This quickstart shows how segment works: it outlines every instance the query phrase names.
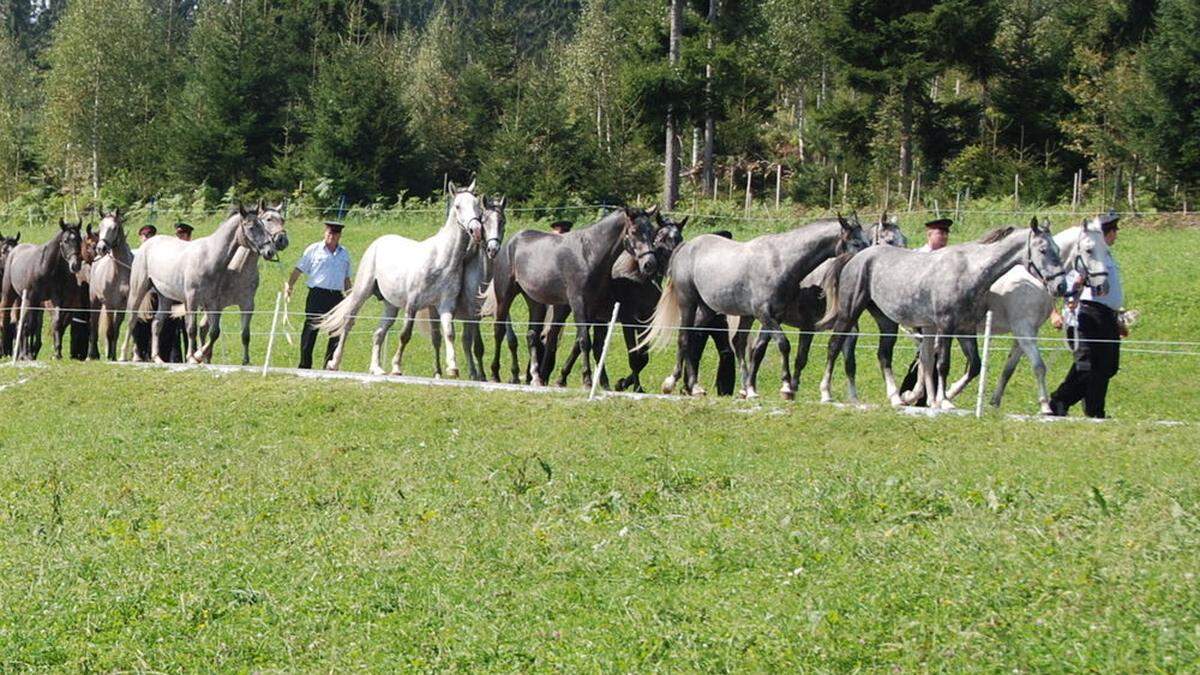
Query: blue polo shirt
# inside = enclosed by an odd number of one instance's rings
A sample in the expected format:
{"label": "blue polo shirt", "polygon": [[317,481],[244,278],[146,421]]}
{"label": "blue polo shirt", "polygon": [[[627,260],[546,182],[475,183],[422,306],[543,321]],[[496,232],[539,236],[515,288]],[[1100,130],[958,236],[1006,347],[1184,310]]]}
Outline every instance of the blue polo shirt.
{"label": "blue polo shirt", "polygon": [[336,291],[344,291],[345,281],[351,277],[351,259],[347,250],[339,244],[334,252],[330,252],[322,240],[307,247],[295,267],[307,276],[306,283],[309,288],[319,288]]}

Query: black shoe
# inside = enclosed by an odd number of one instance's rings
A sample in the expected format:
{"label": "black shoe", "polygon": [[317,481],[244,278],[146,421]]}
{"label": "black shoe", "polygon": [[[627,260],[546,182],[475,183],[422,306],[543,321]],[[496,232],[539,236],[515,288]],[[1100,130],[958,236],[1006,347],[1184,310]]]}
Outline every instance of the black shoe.
{"label": "black shoe", "polygon": [[1051,411],[1049,414],[1050,416],[1063,417],[1067,416],[1068,408],[1060,401],[1051,397],[1050,404]]}

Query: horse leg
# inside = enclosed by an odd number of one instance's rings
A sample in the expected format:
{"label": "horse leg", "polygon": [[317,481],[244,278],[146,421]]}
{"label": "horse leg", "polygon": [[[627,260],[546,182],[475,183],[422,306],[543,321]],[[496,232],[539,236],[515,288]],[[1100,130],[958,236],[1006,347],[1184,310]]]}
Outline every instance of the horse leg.
{"label": "horse leg", "polygon": [[474,336],[472,329],[473,324],[468,321],[464,321],[459,332],[461,343],[461,348],[465,357],[468,370],[468,378],[473,381],[477,380],[477,374],[474,351],[473,352]]}
{"label": "horse leg", "polygon": [[932,408],[939,404],[938,399],[937,364],[937,338],[926,335],[921,338],[918,361],[919,361],[920,376],[923,382],[923,388],[927,403],[927,407]]}
{"label": "horse leg", "polygon": [[1008,383],[1015,371],[1023,354],[1023,350],[1022,346],[1019,342],[1013,344],[1011,348],[997,383],[996,388],[990,400],[990,405],[996,408],[1000,407],[1003,395]]}
{"label": "horse leg", "polygon": [[372,336],[372,350],[369,371],[372,375],[384,375],[385,371],[382,365],[382,354],[387,334],[399,313],[399,308],[384,299],[382,315],[379,323]]}
{"label": "horse leg", "polygon": [[391,375],[402,375],[402,362],[404,352],[408,343],[411,338],[415,322],[416,314],[416,310],[410,306],[405,311],[405,320],[400,335],[396,351],[393,357],[392,364]]}
{"label": "horse leg", "polygon": [[[899,325],[873,306],[869,309],[875,321],[880,333],[877,351],[877,359],[885,386],[885,394],[890,404],[894,407],[899,407],[905,404],[900,394],[893,368],[894,347],[898,339]],[[848,358],[847,371],[851,396],[857,401],[857,390],[851,371],[853,367]],[[853,329],[855,333],[847,338],[847,348],[853,350],[858,340],[858,325],[854,324]]]}
{"label": "horse leg", "polygon": [[221,310],[213,310],[208,312],[206,322],[208,333],[202,349],[198,359],[204,363],[211,363],[216,341],[219,337],[221,332],[220,328]]}
{"label": "horse leg", "polygon": [[739,317],[731,317],[739,322],[738,327],[733,334],[732,345],[740,373],[741,387],[739,391],[742,398],[746,397],[749,378],[748,349],[750,330],[747,324],[752,322],[747,319]]}
{"label": "horse leg", "polygon": [[99,344],[101,327],[107,328],[106,319],[110,324],[111,320],[102,305],[95,307],[88,307],[92,310],[88,314],[87,321],[89,326],[87,359],[92,360],[100,360]]}
{"label": "horse leg", "polygon": [[591,388],[593,375],[591,366],[592,338],[592,332],[589,325],[591,321],[585,303],[578,293],[576,297],[572,298],[571,309],[574,316],[576,331],[576,343],[583,361],[582,371],[583,383],[586,388]]}
{"label": "horse leg", "polygon": [[533,386],[540,386],[544,384],[542,377],[543,368],[539,358],[544,352],[541,343],[541,334],[548,307],[532,300],[527,297],[527,304],[529,315],[529,321],[526,334],[526,342],[529,355],[528,365],[529,373],[529,384]]}
{"label": "horse leg", "polygon": [[[556,305],[552,308],[542,350],[541,367],[543,381],[549,382],[556,363],[557,351],[569,312],[569,307]],[[577,350],[572,342],[572,349],[562,369],[557,385],[565,388],[569,375],[578,356]]]}
{"label": "horse leg", "polygon": [[643,393],[644,390],[640,382],[640,373],[648,365],[649,357],[647,348],[637,348],[637,327],[633,325],[622,325],[624,342],[627,348],[627,360],[631,371],[629,376],[618,380],[616,387],[616,391],[622,391],[628,388],[637,393]]}
{"label": "horse leg", "polygon": [[1036,337],[1031,335],[1018,338],[1018,343],[1024,350],[1030,361],[1037,382],[1039,393],[1039,404],[1041,413],[1048,415],[1052,412],[1050,404],[1050,397],[1046,381],[1047,369],[1046,365],[1039,350]]}
{"label": "horse leg", "polygon": [[54,311],[52,322],[52,335],[54,350],[54,357],[57,361],[62,359],[62,345],[64,336],[71,321],[72,313],[62,307],[58,307]]}
{"label": "horse leg", "polygon": [[[790,354],[790,341],[781,323],[772,317],[765,317],[762,323],[764,327],[759,336],[759,342],[764,344],[764,356],[767,343],[771,341],[775,342],[780,353],[781,359],[781,386],[780,393],[785,400],[794,400],[796,389],[791,369]],[[772,326],[768,330],[766,326]]]}
{"label": "horse leg", "polygon": [[[750,357],[750,376],[747,388],[746,399],[758,398],[756,383],[759,370],[769,344],[776,335],[782,333],[777,322],[771,316],[764,316]],[[788,352],[791,347],[785,348],[781,344],[780,349],[784,359],[785,368],[790,379],[790,365],[788,361]],[[787,399],[787,393],[782,392]]]}
{"label": "horse leg", "polygon": [[968,362],[967,372],[949,389],[946,395],[947,403],[951,401],[966,388],[968,384],[981,373],[981,363],[977,339],[973,334],[958,339],[962,351]]}
{"label": "horse leg", "polygon": [[254,306],[253,302],[246,305],[239,305],[241,324],[241,340],[243,348],[243,353],[242,366],[250,365],[251,321],[253,317]]}
{"label": "horse leg", "polygon": [[111,361],[116,360],[117,356],[118,339],[124,316],[119,310],[108,310],[108,320],[106,332],[106,340],[107,358]]}
{"label": "horse leg", "polygon": [[476,378],[479,381],[486,381],[486,375],[484,369],[485,345],[482,333],[482,323],[473,323],[474,329],[474,335],[472,343],[476,361],[478,368]]}
{"label": "horse leg", "polygon": [[608,331],[608,325],[596,325],[592,337],[592,355],[596,362],[599,371],[598,376],[600,379],[600,387],[605,390],[609,390],[610,386],[607,371],[606,364],[601,362],[601,357],[604,343],[607,339]]}

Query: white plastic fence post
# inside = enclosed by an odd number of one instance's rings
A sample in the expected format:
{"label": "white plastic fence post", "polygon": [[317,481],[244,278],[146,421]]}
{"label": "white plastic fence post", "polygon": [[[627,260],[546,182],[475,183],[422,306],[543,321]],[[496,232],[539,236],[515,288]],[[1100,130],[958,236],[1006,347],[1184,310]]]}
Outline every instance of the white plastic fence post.
{"label": "white plastic fence post", "polygon": [[19,310],[18,321],[13,350],[12,359],[14,363],[17,361],[17,355],[21,352],[22,346],[22,330],[24,326],[28,308],[28,290],[22,292],[21,301],[21,305]]}
{"label": "white plastic fence post", "polygon": [[612,315],[608,327],[599,360],[593,375],[592,385],[589,395],[589,400],[593,400],[596,396],[597,389],[600,379],[600,374],[603,370],[607,354],[617,320],[620,303],[615,303]]}
{"label": "white plastic fence post", "polygon": [[268,369],[270,365],[271,358],[276,331],[280,306],[283,294],[282,292],[277,292],[276,302],[275,302],[272,321],[262,373],[263,378],[267,375]]}
{"label": "white plastic fence post", "polygon": [[985,392],[987,377],[988,354],[990,347],[990,340],[992,329],[992,321],[993,315],[991,310],[986,313],[984,340],[981,356],[981,368],[978,387],[975,415],[978,418],[982,417],[984,396]]}

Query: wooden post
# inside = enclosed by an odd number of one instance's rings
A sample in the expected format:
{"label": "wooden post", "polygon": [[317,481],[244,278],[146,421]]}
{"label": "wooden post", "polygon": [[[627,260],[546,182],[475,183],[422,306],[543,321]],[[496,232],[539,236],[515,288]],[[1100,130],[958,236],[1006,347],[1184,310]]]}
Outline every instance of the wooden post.
{"label": "wooden post", "polygon": [[751,183],[753,171],[752,167],[747,169],[745,195],[745,210],[749,212],[752,202]]}
{"label": "wooden post", "polygon": [[614,303],[613,312],[608,327],[599,360],[593,375],[592,385],[589,395],[589,400],[595,399],[598,385],[601,378],[600,375],[603,371],[605,362],[613,332],[614,332],[620,307],[620,303]]}
{"label": "wooden post", "polygon": [[1019,179],[1019,173],[1014,175],[1014,210],[1020,210],[1019,189],[1020,182]]}
{"label": "wooden post", "polygon": [[775,203],[775,207],[777,210],[780,206],[781,190],[782,165],[777,163],[776,172],[776,180]]}
{"label": "wooden post", "polygon": [[829,186],[829,210],[833,212],[834,206],[835,182],[835,178],[831,176]]}
{"label": "wooden post", "polygon": [[916,187],[916,182],[915,178],[910,180],[910,186],[908,200],[908,211],[911,212],[914,206],[915,191]]}
{"label": "wooden post", "polygon": [[845,210],[846,208],[848,196],[848,173],[843,171],[842,201],[842,209]]}
{"label": "wooden post", "polygon": [[939,203],[935,198],[933,202],[934,206],[935,217],[940,219],[941,217]]}
{"label": "wooden post", "polygon": [[263,378],[267,375],[270,364],[275,338],[279,312],[283,293],[277,292],[276,302],[275,302],[271,327],[262,372]]}
{"label": "wooden post", "polygon": [[981,356],[981,368],[979,379],[975,416],[978,418],[982,417],[983,407],[983,402],[985,391],[987,375],[988,355],[992,330],[992,310],[986,313],[984,338]]}
{"label": "wooden post", "polygon": [[729,193],[728,198],[732,200],[732,194],[734,186],[735,167],[731,165],[729,171]]}
{"label": "wooden post", "polygon": [[957,222],[961,219],[960,212],[960,207],[961,189],[956,189],[955,204],[955,221]]}

